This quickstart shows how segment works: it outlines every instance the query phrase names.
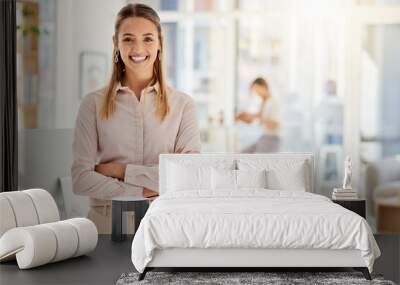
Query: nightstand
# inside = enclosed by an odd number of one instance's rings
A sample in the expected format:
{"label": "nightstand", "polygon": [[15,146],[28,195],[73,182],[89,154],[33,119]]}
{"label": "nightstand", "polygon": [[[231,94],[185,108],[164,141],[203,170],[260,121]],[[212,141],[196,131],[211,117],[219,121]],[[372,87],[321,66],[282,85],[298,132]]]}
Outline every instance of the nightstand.
{"label": "nightstand", "polygon": [[134,218],[135,216],[135,225],[136,229],[137,229],[148,208],[151,199],[142,197],[114,197],[112,200],[112,232],[111,237],[112,241],[120,242],[125,240],[127,235],[122,233],[122,229],[123,227],[122,223],[123,219],[123,213],[126,211],[134,211],[135,213]]}
{"label": "nightstand", "polygon": [[366,217],[366,201],[365,199],[339,200],[333,199],[332,201],[342,206],[343,207],[356,213],[365,219]]}

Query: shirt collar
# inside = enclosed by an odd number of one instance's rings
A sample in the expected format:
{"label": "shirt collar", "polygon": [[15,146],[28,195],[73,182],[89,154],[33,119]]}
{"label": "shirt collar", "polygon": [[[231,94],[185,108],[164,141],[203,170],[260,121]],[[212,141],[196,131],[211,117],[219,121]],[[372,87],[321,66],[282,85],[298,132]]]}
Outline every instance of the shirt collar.
{"label": "shirt collar", "polygon": [[[157,93],[158,93],[160,88],[159,85],[158,81],[155,82],[155,83],[145,88],[144,91],[146,93],[148,93],[155,90],[156,92]],[[116,92],[121,91],[127,91],[133,93],[131,89],[130,91],[130,88],[126,86],[122,86],[121,82],[119,82],[117,83]]]}

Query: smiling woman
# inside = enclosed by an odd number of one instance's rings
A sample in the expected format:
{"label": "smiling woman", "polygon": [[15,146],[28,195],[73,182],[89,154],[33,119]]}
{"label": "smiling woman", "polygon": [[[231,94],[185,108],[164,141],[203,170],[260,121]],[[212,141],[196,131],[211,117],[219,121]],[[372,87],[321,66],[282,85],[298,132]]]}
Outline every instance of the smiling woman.
{"label": "smiling woman", "polygon": [[88,216],[97,226],[99,233],[111,233],[111,206],[110,199],[117,196],[128,196],[149,197],[158,195],[158,161],[160,153],[200,153],[200,136],[196,116],[195,106],[191,97],[166,85],[163,69],[163,39],[159,17],[153,9],[141,4],[128,4],[118,12],[113,38],[114,49],[112,75],[107,86],[88,95],[82,101],[76,122],[73,147],[74,159],[72,167],[73,191],[77,194],[91,197],[91,209]]}

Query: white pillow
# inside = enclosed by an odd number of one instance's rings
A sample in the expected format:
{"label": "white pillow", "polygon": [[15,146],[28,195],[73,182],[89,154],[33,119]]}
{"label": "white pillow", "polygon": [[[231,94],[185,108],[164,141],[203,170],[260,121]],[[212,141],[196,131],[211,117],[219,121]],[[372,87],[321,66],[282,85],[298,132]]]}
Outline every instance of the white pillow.
{"label": "white pillow", "polygon": [[216,190],[222,189],[237,190],[241,188],[267,188],[267,181],[266,170],[238,170],[222,169],[218,169],[212,168],[212,177],[213,189]]}
{"label": "white pillow", "polygon": [[236,190],[236,183],[237,185],[236,178],[236,170],[226,169],[220,169],[212,168],[212,187],[214,190],[223,189]]}
{"label": "white pillow", "polygon": [[290,175],[284,171],[272,170],[267,171],[268,189],[275,190],[285,190],[302,191],[306,191],[306,182],[304,168],[296,168],[290,170]]}
{"label": "white pillow", "polygon": [[308,181],[307,176],[310,175],[306,161],[302,160],[288,159],[241,159],[237,161],[239,170],[259,170],[266,169],[267,179],[267,188],[274,190],[281,190],[304,191],[311,191],[310,186],[310,181]]}
{"label": "white pillow", "polygon": [[169,163],[167,173],[168,173],[167,182],[167,187],[168,191],[181,191],[197,189],[211,189],[211,167],[207,166],[184,165],[184,164]]}
{"label": "white pillow", "polygon": [[236,171],[237,177],[237,187],[240,188],[267,188],[267,172],[264,168],[263,170],[238,170]]}

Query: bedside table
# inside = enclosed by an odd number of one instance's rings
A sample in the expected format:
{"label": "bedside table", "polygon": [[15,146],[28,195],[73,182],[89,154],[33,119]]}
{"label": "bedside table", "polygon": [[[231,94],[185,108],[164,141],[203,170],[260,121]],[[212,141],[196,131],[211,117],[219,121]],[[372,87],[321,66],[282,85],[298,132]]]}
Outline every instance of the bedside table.
{"label": "bedside table", "polygon": [[114,197],[112,200],[112,230],[111,237],[112,241],[120,242],[125,240],[127,235],[122,233],[122,220],[123,220],[122,216],[125,211],[134,211],[135,223],[135,232],[138,227],[148,208],[151,199],[142,197]]}
{"label": "bedside table", "polygon": [[345,208],[356,213],[365,219],[366,217],[366,200],[364,199],[340,200],[332,199],[333,202],[340,205]]}

